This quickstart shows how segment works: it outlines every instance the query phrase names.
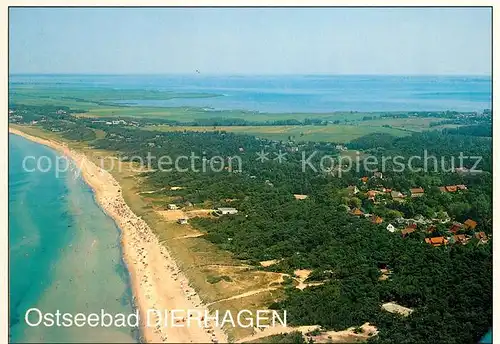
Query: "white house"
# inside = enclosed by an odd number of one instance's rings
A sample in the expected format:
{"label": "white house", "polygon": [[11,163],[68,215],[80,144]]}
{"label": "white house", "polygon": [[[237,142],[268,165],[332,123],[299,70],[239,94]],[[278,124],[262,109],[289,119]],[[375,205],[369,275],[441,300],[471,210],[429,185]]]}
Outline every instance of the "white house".
{"label": "white house", "polygon": [[178,209],[177,205],[173,204],[168,204],[168,206],[167,206],[169,210],[176,210]]}
{"label": "white house", "polygon": [[176,221],[180,224],[188,224],[188,219],[186,218],[181,218]]}
{"label": "white house", "polygon": [[230,215],[238,213],[238,210],[234,208],[224,207],[220,207],[222,208],[218,208],[216,212],[221,215],[225,215],[229,214]]}
{"label": "white house", "polygon": [[385,228],[390,232],[393,233],[395,232],[395,227],[391,224],[387,224],[389,225]]}

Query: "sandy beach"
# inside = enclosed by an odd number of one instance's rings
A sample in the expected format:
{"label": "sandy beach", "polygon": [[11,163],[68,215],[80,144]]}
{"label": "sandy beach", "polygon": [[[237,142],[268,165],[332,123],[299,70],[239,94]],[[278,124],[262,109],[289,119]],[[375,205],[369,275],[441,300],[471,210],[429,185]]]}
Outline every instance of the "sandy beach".
{"label": "sandy beach", "polygon": [[[72,150],[62,143],[29,135],[13,128],[9,128],[9,132],[54,149],[71,159],[79,169],[84,180],[94,191],[96,200],[101,207],[115,222],[121,230],[121,242],[123,249],[123,257],[129,271],[135,303],[138,308],[141,320],[146,319],[148,310],[159,310],[162,314],[167,310],[198,310],[204,314],[206,309],[195,290],[189,286],[189,282],[180,270],[166,248],[160,244],[156,236],[149,227],[144,220],[134,214],[123,199],[120,186],[110,173],[104,170],[89,160],[85,154]],[[189,328],[186,317],[179,321],[178,327],[170,327],[170,320],[167,326],[147,326],[142,321],[141,326],[142,336],[146,342],[184,343],[193,342],[227,342],[227,338],[224,332],[214,326],[199,325],[197,321],[192,321]]]}

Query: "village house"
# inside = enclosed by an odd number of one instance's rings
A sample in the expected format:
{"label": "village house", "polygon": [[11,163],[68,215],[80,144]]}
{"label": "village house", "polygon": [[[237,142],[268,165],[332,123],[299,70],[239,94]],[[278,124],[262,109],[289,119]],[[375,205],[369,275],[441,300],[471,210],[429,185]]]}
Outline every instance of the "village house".
{"label": "village house", "polygon": [[376,196],[377,192],[373,190],[371,190],[367,192],[366,195],[368,199],[369,200],[370,200],[374,201]]}
{"label": "village house", "polygon": [[183,225],[188,224],[188,219],[186,218],[181,218],[177,220],[177,223]]}
{"label": "village house", "polygon": [[396,228],[391,224],[388,224],[388,226],[386,228],[389,232],[394,233]]}
{"label": "village house", "polygon": [[412,198],[419,197],[423,196],[424,194],[424,189],[419,187],[420,188],[411,188],[410,190],[411,196]]}
{"label": "village house", "polygon": [[367,183],[369,179],[369,177],[365,176],[363,177],[360,178],[360,179],[363,183]]}
{"label": "village house", "polygon": [[372,219],[372,223],[379,224],[383,222],[383,219],[382,218],[378,216],[374,216]]}
{"label": "village house", "polygon": [[170,210],[176,210],[178,209],[177,205],[173,204],[168,204],[167,208]]}
{"label": "village house", "polygon": [[354,208],[351,212],[352,215],[359,216],[363,215],[363,212],[358,208]]}
{"label": "village house", "polygon": [[469,219],[467,219],[464,223],[465,228],[468,229],[474,230],[476,228],[477,224],[477,222],[473,220]]}
{"label": "village house", "polygon": [[238,210],[234,208],[226,207],[221,207],[217,209],[216,212],[219,215],[230,215],[237,214],[238,212]]}
{"label": "village house", "polygon": [[476,233],[475,236],[478,240],[480,240],[481,243],[486,243],[488,240],[488,238],[486,234],[484,233],[486,232],[478,232],[480,233]]}
{"label": "village house", "polygon": [[453,186],[447,186],[445,187],[447,192],[456,192],[457,190],[457,186],[451,185]]}
{"label": "village house", "polygon": [[443,237],[434,237],[432,238],[425,238],[425,242],[435,247],[442,246],[440,245],[445,245],[449,242]]}
{"label": "village house", "polygon": [[308,196],[309,195],[298,194],[294,194],[294,198],[297,200],[303,200],[307,198]]}
{"label": "village house", "polygon": [[381,274],[381,275],[379,278],[379,280],[385,280],[389,279],[393,272],[392,271],[389,265],[385,263],[378,263],[378,267]]}
{"label": "village house", "polygon": [[445,192],[454,192],[467,190],[467,186],[465,185],[461,184],[459,185],[455,185],[443,186],[439,187],[439,190],[444,193]]}
{"label": "village house", "polygon": [[469,239],[463,234],[458,234],[460,235],[453,235],[452,238],[454,243],[459,244],[463,244],[463,245],[467,244],[467,243]]}
{"label": "village house", "polygon": [[404,238],[410,234],[416,231],[416,228],[408,227],[401,231],[401,234],[403,238]]}
{"label": "village house", "polygon": [[450,228],[449,229],[450,232],[455,234],[456,233],[464,226],[462,224],[458,222],[454,222]]}

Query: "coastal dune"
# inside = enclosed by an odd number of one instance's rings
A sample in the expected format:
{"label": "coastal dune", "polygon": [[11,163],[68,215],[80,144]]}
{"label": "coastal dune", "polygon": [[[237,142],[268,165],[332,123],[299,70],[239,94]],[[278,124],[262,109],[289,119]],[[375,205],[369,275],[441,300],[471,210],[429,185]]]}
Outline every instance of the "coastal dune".
{"label": "coastal dune", "polygon": [[166,248],[160,244],[156,236],[144,220],[134,214],[123,199],[120,185],[111,174],[95,164],[84,154],[73,150],[62,143],[33,136],[13,128],[9,128],[9,132],[54,149],[71,159],[76,165],[81,173],[84,180],[94,191],[96,200],[101,207],[115,222],[121,230],[121,242],[123,249],[123,257],[130,274],[133,294],[141,319],[141,333],[146,342],[182,343],[187,342],[227,342],[227,338],[224,332],[218,328],[193,321],[187,326],[188,319],[184,318],[175,328],[171,326],[171,319],[165,324],[157,325],[152,316],[149,326],[145,322],[149,311],[158,310],[161,314],[165,314],[165,310],[183,310],[185,315],[190,310],[196,310],[203,314],[208,311],[195,291],[190,287],[187,279],[179,269]]}

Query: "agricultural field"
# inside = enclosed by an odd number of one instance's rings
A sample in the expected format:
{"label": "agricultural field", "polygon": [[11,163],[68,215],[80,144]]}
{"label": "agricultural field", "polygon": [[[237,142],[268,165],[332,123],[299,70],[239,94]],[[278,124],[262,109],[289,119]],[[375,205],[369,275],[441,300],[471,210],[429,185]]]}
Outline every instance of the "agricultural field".
{"label": "agricultural field", "polygon": [[299,126],[203,126],[180,126],[158,125],[145,127],[146,130],[154,130],[166,132],[177,131],[224,131],[242,134],[247,134],[268,139],[277,140],[288,140],[290,137],[297,141],[317,141],[343,143],[348,142],[362,136],[372,133],[387,133],[396,136],[405,136],[410,134],[410,132],[401,130],[396,128],[388,128],[380,126],[373,126],[338,124],[340,125],[315,126],[311,125]]}
{"label": "agricultural field", "polygon": [[381,118],[377,118],[372,120],[368,120],[360,121],[358,125],[365,126],[382,126],[401,129],[410,131],[415,132],[419,132],[427,130],[435,130],[447,128],[454,128],[459,126],[457,125],[441,125],[431,126],[431,122],[432,123],[438,122],[443,120],[442,118],[432,117],[419,117],[397,118],[390,118],[385,117]]}

